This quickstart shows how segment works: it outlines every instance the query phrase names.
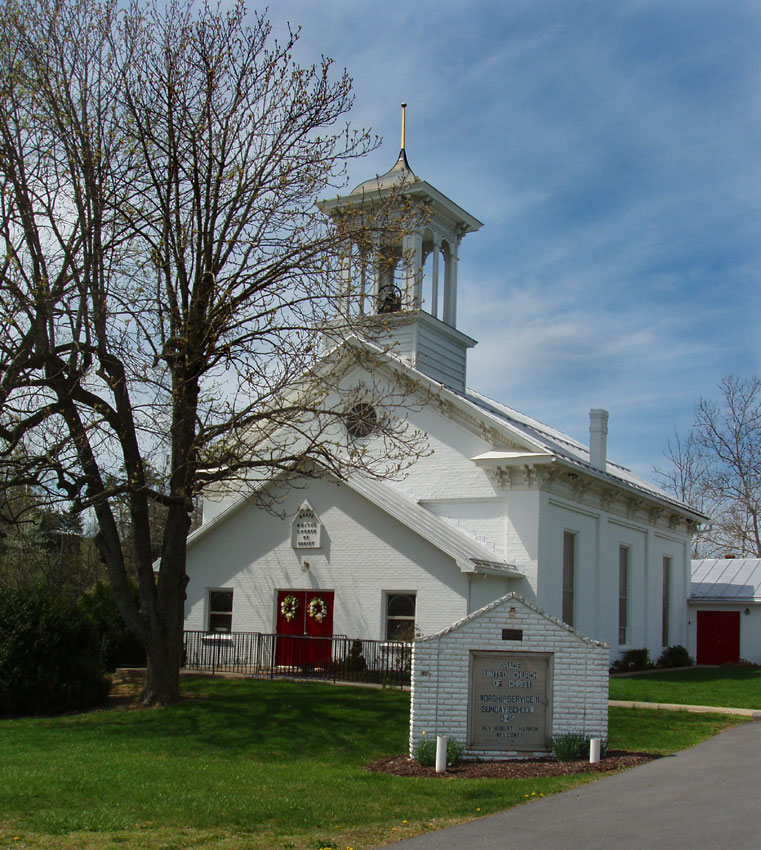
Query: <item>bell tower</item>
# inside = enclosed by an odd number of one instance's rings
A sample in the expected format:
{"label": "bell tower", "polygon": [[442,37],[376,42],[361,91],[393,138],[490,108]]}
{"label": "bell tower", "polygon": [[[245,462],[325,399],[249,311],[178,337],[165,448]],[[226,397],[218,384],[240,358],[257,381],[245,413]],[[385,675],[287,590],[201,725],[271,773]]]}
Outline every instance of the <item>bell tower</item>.
{"label": "bell tower", "polygon": [[390,347],[393,352],[430,377],[458,391],[465,389],[467,350],[477,342],[457,329],[457,295],[459,248],[463,236],[479,229],[483,224],[414,173],[408,163],[406,151],[406,104],[402,104],[401,151],[392,168],[384,174],[362,182],[347,195],[320,202],[321,210],[331,216],[338,226],[342,216],[362,217],[364,233],[370,234],[361,244],[348,239],[340,272],[347,308],[363,316],[363,327],[368,338]]}

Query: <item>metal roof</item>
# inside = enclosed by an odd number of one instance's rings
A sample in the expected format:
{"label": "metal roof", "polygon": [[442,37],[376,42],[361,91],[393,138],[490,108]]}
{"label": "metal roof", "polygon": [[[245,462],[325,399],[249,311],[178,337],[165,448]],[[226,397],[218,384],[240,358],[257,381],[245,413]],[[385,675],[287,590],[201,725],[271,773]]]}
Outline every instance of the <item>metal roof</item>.
{"label": "metal roof", "polygon": [[[470,414],[476,413],[483,421],[499,428],[512,440],[527,445],[526,462],[538,463],[542,453],[559,461],[574,465],[586,473],[638,493],[666,505],[694,521],[707,522],[709,518],[667,492],[634,474],[631,470],[607,458],[605,471],[591,464],[589,448],[568,435],[469,388],[462,392],[453,389],[413,367],[391,351],[384,350],[376,344],[360,337],[352,336],[338,344],[324,359],[325,364],[346,348],[357,347],[375,355],[380,362],[405,375],[412,375],[422,386],[426,386],[443,399],[448,398]],[[499,461],[498,453],[508,462],[519,459],[517,453],[513,459],[504,457],[510,452],[488,452],[471,459],[480,465]]]}
{"label": "metal roof", "polygon": [[690,600],[741,601],[761,601],[761,559],[746,558],[702,559],[692,561],[692,578]]}
{"label": "metal roof", "polygon": [[618,485],[624,485],[650,497],[669,504],[680,511],[703,520],[707,518],[670,494],[636,475],[628,469],[607,459],[605,470],[598,469],[591,464],[589,448],[566,434],[468,388],[463,394],[453,393],[458,397],[485,412],[508,427],[531,445],[561,460],[572,463],[585,471],[606,479]]}

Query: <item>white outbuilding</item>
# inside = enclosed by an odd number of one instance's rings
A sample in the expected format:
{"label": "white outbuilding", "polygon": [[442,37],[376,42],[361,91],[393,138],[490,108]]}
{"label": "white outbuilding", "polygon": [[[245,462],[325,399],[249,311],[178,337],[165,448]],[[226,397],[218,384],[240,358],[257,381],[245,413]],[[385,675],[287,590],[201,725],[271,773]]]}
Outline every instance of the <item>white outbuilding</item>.
{"label": "white outbuilding", "polygon": [[761,665],[761,559],[724,557],[719,559],[701,559],[692,561],[692,581],[688,604],[688,641],[686,645],[698,664],[714,664],[737,663],[742,660]]}
{"label": "white outbuilding", "polygon": [[[251,491],[219,490],[205,498],[203,524],[188,539],[186,626],[187,630],[332,635],[381,640],[436,633],[511,592],[582,634],[612,646],[612,660],[626,649],[646,647],[654,658],[668,645],[688,643],[686,599],[690,591],[690,542],[703,516],[607,457],[607,411],[590,410],[589,446],[466,386],[467,350],[477,343],[457,327],[458,252],[462,237],[482,227],[479,221],[411,171],[403,148],[391,171],[356,188],[350,195],[321,204],[328,215],[367,204],[400,186],[406,203],[423,203],[430,213],[426,222],[385,257],[356,289],[367,319],[367,334],[344,344],[361,347],[365,356],[341,378],[346,384],[404,380],[410,398],[406,407],[384,411],[426,434],[429,450],[414,463],[403,480],[375,481],[358,473],[345,482],[326,476],[287,483],[275,478],[259,488],[277,501],[277,511],[264,509]],[[347,412],[348,435],[367,451],[383,451],[383,443],[373,431],[374,412],[362,409],[359,423]],[[389,270],[389,255],[398,267]]]}

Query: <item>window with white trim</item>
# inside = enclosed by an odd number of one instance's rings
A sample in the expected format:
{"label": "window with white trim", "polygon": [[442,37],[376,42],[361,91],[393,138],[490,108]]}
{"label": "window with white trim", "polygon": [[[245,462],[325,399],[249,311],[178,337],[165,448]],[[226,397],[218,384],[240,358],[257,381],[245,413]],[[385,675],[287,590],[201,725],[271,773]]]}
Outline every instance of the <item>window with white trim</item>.
{"label": "window with white trim", "polygon": [[618,641],[620,645],[625,645],[627,641],[628,615],[629,579],[629,572],[630,550],[628,546],[619,546],[619,607],[618,630]]}
{"label": "window with white trim", "polygon": [[574,626],[574,594],[576,554],[577,534],[570,531],[564,531],[563,538],[563,563],[562,592],[562,620],[569,626]]}
{"label": "window with white trim", "polygon": [[662,560],[662,647],[669,647],[670,615],[670,596],[671,574],[672,559],[668,556],[664,556]]}
{"label": "window with white trim", "polygon": [[386,597],[386,640],[414,641],[415,627],[416,594],[388,593]]}
{"label": "window with white trim", "polygon": [[216,590],[209,590],[208,621],[208,631],[211,633],[230,634],[232,630],[233,589],[218,589]]}

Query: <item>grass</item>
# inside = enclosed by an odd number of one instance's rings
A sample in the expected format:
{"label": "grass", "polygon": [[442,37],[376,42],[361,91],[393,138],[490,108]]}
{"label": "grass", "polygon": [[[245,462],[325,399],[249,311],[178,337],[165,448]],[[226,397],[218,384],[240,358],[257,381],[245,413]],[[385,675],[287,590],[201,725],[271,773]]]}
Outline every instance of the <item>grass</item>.
{"label": "grass", "polygon": [[610,682],[610,699],[711,706],[761,709],[761,669],[741,667],[735,668],[723,667],[719,668],[692,668],[684,670],[667,670],[629,677],[611,677]]}
{"label": "grass", "polygon": [[[312,850],[321,846],[359,850],[508,808],[533,795],[550,794],[587,781],[588,777],[561,777],[538,780],[482,780],[410,779],[366,772],[361,767],[378,756],[405,752],[410,696],[400,692],[291,682],[203,680],[187,682],[188,700],[168,708],[127,711],[105,711],[54,718],[1,720],[0,730],[0,848],[65,848],[173,850],[188,848]],[[610,747],[670,752],[703,740],[728,724],[727,717],[669,715],[668,724],[654,711],[612,711]]]}

